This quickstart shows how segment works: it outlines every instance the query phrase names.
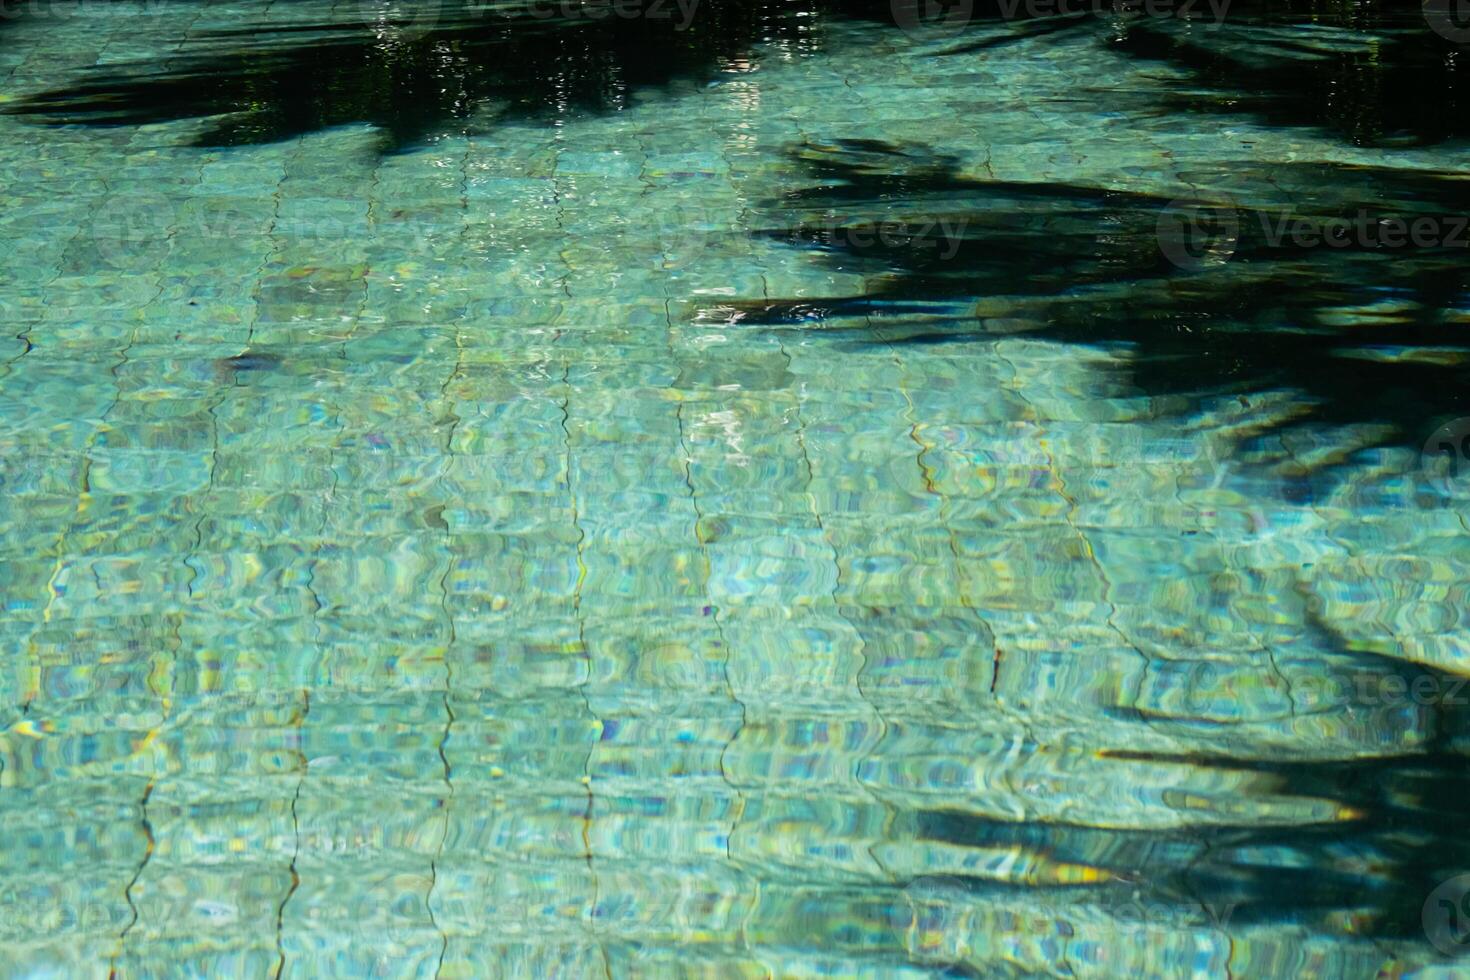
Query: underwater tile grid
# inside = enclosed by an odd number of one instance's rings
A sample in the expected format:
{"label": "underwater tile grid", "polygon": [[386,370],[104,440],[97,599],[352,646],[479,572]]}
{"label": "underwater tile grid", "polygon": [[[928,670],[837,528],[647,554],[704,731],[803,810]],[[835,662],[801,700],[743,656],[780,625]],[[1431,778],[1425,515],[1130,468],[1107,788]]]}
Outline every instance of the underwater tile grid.
{"label": "underwater tile grid", "polygon": [[[22,977],[957,976],[1460,977],[1470,936],[1463,678],[1470,674],[1470,492],[1434,447],[1466,434],[1466,268],[1456,251],[1391,256],[1256,248],[1248,228],[1179,269],[1159,257],[1169,202],[1228,201],[1246,216],[1393,206],[1466,214],[1463,137],[1353,139],[1269,104],[1203,106],[1193,63],[1134,51],[1143,22],[980,22],[943,39],[827,3],[694,5],[687,34],[605,42],[567,6],[504,26],[482,8],[274,0],[36,3],[0,19],[0,648],[0,975]],[[1269,77],[1267,54],[1304,72],[1384,41],[1336,12],[1315,25],[1252,22],[1216,45]]]}

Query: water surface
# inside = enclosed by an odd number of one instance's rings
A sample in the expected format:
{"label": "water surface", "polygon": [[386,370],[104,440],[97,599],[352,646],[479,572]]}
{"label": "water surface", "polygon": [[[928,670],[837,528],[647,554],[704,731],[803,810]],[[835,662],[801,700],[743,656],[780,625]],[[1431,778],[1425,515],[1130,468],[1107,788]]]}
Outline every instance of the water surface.
{"label": "water surface", "polygon": [[1465,214],[1464,52],[1418,15],[1379,4],[1235,3],[1225,24],[1109,15],[1011,20],[982,4],[964,30],[903,32],[880,4],[708,2],[685,21],[520,5],[180,1],[27,7],[0,24],[0,401],[0,805],[10,829],[0,884],[0,963],[13,976],[974,975],[1450,975],[1460,946],[1432,928],[1438,885],[1466,870],[1467,486],[1435,444],[1469,414],[1464,249],[1302,246],[1269,233],[1282,221]]}

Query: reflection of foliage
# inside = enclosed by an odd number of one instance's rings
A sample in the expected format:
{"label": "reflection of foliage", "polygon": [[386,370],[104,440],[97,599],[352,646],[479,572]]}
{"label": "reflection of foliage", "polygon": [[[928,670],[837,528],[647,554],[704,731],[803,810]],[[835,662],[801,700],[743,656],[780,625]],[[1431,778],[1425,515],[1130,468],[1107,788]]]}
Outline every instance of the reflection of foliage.
{"label": "reflection of foliage", "polygon": [[[1130,14],[1098,17],[1086,14],[1013,21],[998,29],[992,22],[1002,16],[999,0],[977,0],[975,37],[958,39],[947,51],[958,54],[1029,40],[1046,43],[1046,36],[1062,31],[1092,31],[1099,43],[1142,59],[1163,61],[1192,72],[1198,84],[1193,91],[1169,97],[1174,109],[1199,112],[1252,112],[1276,124],[1321,126],[1357,144],[1391,146],[1430,143],[1469,134],[1465,116],[1467,73],[1457,46],[1431,30],[1418,3],[1393,3],[1388,0],[1230,0],[1223,24],[1216,25],[1208,3],[1191,5],[1192,18]],[[840,4],[882,21],[877,4]]]}
{"label": "reflection of foliage", "polygon": [[1318,125],[1363,145],[1409,145],[1468,135],[1463,110],[1470,101],[1464,92],[1470,80],[1455,45],[1431,31],[1418,5],[1302,0],[1269,3],[1233,2],[1228,22],[1219,28],[1186,25],[1175,19],[1139,19],[1132,22],[1117,47],[1141,58],[1165,60],[1192,70],[1205,90],[1170,98],[1177,110],[1254,112],[1277,124]]}
{"label": "reflection of foliage", "polygon": [[[1465,296],[1464,253],[1378,256],[1355,252],[1309,255],[1264,241],[1243,182],[1262,177],[1223,166],[1203,182],[1237,190],[1245,206],[1236,256],[1223,266],[1186,276],[1163,260],[1154,237],[1165,199],[1084,186],[1006,183],[965,178],[953,160],[917,149],[856,142],[802,148],[801,157],[822,183],[776,202],[781,225],[768,235],[833,256],[847,270],[868,269],[868,290],[860,295],[744,304],[742,321],[800,333],[801,343],[858,344],[955,343],[954,356],[984,357],[990,329],[1025,329],[1063,341],[1114,345],[1129,352],[1129,380],[1149,393],[1235,391],[1282,385],[1303,393],[1302,410],[1341,421],[1412,420],[1418,412],[1467,408],[1467,344],[1447,305]],[[914,814],[915,836],[924,842],[1041,855],[1054,865],[1106,869],[1097,884],[1070,888],[1071,901],[1115,910],[1132,901],[1231,909],[1233,927],[1290,922],[1304,931],[1417,939],[1422,901],[1447,872],[1470,861],[1455,801],[1467,785],[1465,704],[1450,699],[1390,710],[1358,691],[1413,690],[1426,679],[1434,692],[1460,691],[1458,681],[1424,665],[1404,662],[1394,642],[1372,649],[1332,630],[1307,602],[1302,629],[1327,656],[1292,675],[1293,719],[1313,712],[1312,688],[1301,682],[1320,676],[1343,685],[1320,711],[1358,718],[1381,711],[1382,755],[1362,759],[1346,738],[1341,759],[1277,757],[1223,738],[1208,752],[1113,749],[1101,752],[1132,792],[1149,785],[1149,773],[1174,769],[1182,779],[1164,798],[1187,813],[1213,792],[1239,806],[1239,824],[1142,831],[1077,822],[1004,821],[937,807]],[[1269,171],[1304,215],[1329,215],[1371,199],[1400,214],[1466,208],[1465,194],[1449,176],[1339,167],[1283,165]],[[911,890],[939,914],[978,914],[988,906],[1016,910],[1039,900],[1034,882],[1020,888],[982,875],[950,874],[940,888],[920,880]],[[950,262],[906,244],[853,246],[847,227],[884,219],[924,225],[940,214],[964,230],[964,241]],[[1111,710],[1161,733],[1195,734],[1210,725],[1179,702],[1118,706]],[[1256,804],[1282,799],[1331,801],[1336,815],[1273,825],[1249,813]],[[1218,671],[1245,682],[1260,666],[1222,658]],[[1381,306],[1348,319],[1338,303]],[[1376,347],[1385,360],[1357,360]]]}
{"label": "reflection of foliage", "polygon": [[[1359,208],[1400,216],[1470,214],[1464,183],[1451,175],[1302,164],[1225,166],[1191,178],[1247,203],[1242,178],[1292,190],[1292,209],[1241,208],[1240,235],[1230,260],[1188,275],[1168,263],[1159,246],[1159,220],[1171,203],[1163,198],[1081,185],[995,182],[962,177],[951,161],[915,149],[856,143],[802,151],[824,183],[779,201],[780,225],[769,236],[836,255],[843,265],[872,271],[865,294],[784,301],[751,300],[740,309],[747,322],[826,332],[836,341],[922,343],[983,342],[1015,329],[1070,343],[1121,345],[1127,352],[1128,389],[1194,405],[1207,396],[1275,390],[1294,393],[1292,414],[1273,423],[1273,432],[1320,422],[1359,427],[1364,446],[1397,441],[1416,446],[1440,418],[1470,413],[1470,339],[1464,333],[1470,275],[1463,248],[1412,250],[1302,248],[1271,240],[1264,229],[1286,216],[1353,216]],[[941,219],[962,233],[952,255],[848,234],[845,229],[884,219],[922,227]],[[831,214],[845,223],[834,235]]]}
{"label": "reflection of foliage", "polygon": [[[1142,752],[1105,753],[1121,766],[1174,765],[1197,780],[1234,790],[1242,800],[1287,796],[1334,800],[1347,820],[1290,827],[1197,827],[1176,831],[1135,831],[1084,826],[989,821],[958,812],[920,811],[915,818],[920,838],[967,846],[1008,847],[1045,854],[1053,861],[1109,867],[1117,883],[1086,889],[1086,900],[1108,908],[1139,897],[1133,878],[1147,880],[1147,902],[1202,902],[1213,908],[1230,907],[1235,925],[1293,920],[1308,928],[1336,931],[1345,909],[1353,912],[1355,933],[1385,937],[1418,938],[1422,900],[1446,872],[1469,860],[1455,801],[1460,790],[1470,789],[1462,754],[1437,750],[1428,753],[1337,761],[1291,761],[1205,756],[1163,756]],[[1004,897],[1007,888],[978,878],[950,877],[954,888],[980,896]],[[1342,861],[1342,853],[1371,854],[1371,860]],[[1290,856],[1289,860],[1262,862],[1262,853]]]}
{"label": "reflection of foliage", "polygon": [[273,141],[335,125],[366,121],[381,127],[393,148],[473,129],[475,114],[489,106],[509,115],[534,118],[568,111],[599,111],[617,107],[631,90],[709,75],[721,58],[743,56],[757,38],[795,37],[799,12],[810,14],[814,5],[761,0],[701,5],[694,27],[685,31],[676,11],[665,17],[532,17],[519,5],[488,6],[462,0],[447,4],[427,31],[373,33],[365,23],[334,21],[277,28],[257,26],[191,41],[198,53],[173,62],[166,72],[121,72],[36,96],[5,110],[71,122],[135,124],[199,117],[220,117],[199,140],[208,146]]}
{"label": "reflection of foliage", "polygon": [[[397,32],[339,19],[248,28],[190,39],[181,58],[161,73],[142,65],[24,100],[5,110],[69,122],[138,123],[197,117],[222,117],[200,140],[211,145],[269,141],[344,123],[370,122],[382,127],[393,147],[472,129],[476,113],[490,106],[503,113],[534,118],[555,112],[615,109],[631,89],[707,77],[720,58],[747,57],[757,41],[810,44],[817,15],[860,17],[893,25],[893,13],[887,0],[731,0],[701,3],[688,31],[674,18],[530,16],[521,1],[487,5],[475,0],[447,0],[432,23]],[[1417,9],[1319,0],[1234,0],[1224,26],[1165,17],[1057,17],[997,23],[1008,3],[977,2],[971,31],[935,56],[955,56],[1008,43],[1046,44],[1056,32],[1091,31],[1100,43],[1144,59],[1161,59],[1194,72],[1200,84],[1193,92],[1170,97],[1184,111],[1253,111],[1276,123],[1324,126],[1358,143],[1394,145],[1435,141],[1463,134],[1463,72],[1449,43],[1431,31]]]}

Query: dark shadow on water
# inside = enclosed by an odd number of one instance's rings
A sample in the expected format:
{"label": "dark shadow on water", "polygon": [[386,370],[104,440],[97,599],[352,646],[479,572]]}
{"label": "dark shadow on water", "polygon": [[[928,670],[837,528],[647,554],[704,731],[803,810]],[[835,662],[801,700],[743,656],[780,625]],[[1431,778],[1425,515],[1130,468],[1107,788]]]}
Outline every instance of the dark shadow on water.
{"label": "dark shadow on water", "polygon": [[[1323,710],[1372,713],[1383,724],[1402,724],[1429,736],[1414,747],[1373,757],[1318,760],[1276,759],[1250,755],[1173,755],[1116,749],[1101,754],[1118,766],[1118,782],[1127,784],[1130,767],[1176,767],[1191,774],[1188,786],[1163,791],[1162,802],[1180,810],[1181,826],[1175,829],[1132,829],[1061,822],[1009,822],[941,808],[914,813],[911,832],[921,840],[1042,855],[1051,862],[1099,869],[1098,882],[1038,892],[1033,885],[1005,885],[988,878],[951,875],[939,884],[1024,912],[1030,903],[1056,901],[1061,909],[1090,907],[1119,915],[1162,908],[1181,915],[1193,906],[1203,914],[1186,923],[1194,927],[1296,924],[1309,931],[1422,942],[1424,902],[1443,880],[1470,866],[1470,843],[1463,834],[1462,801],[1470,790],[1470,683],[1429,667],[1344,649],[1329,659],[1340,685]],[[1329,803],[1336,814],[1318,822],[1273,824],[1248,815],[1257,804],[1305,799]],[[1241,822],[1191,823],[1192,795],[1207,791],[1242,814]],[[1401,692],[1394,711],[1382,711],[1384,690]],[[1421,686],[1436,697],[1416,700],[1401,693]],[[1155,715],[1150,724],[1165,732],[1172,719]],[[1402,682],[1403,688],[1384,685],[1389,678]]]}
{"label": "dark shadow on water", "polygon": [[[1470,775],[1463,755],[1447,754],[1323,763],[1309,762],[1253,763],[1240,760],[1119,754],[1113,757],[1123,767],[1135,762],[1190,766],[1224,781],[1243,775],[1251,786],[1275,785],[1282,795],[1340,801],[1345,808],[1345,819],[1297,827],[1221,826],[1168,830],[1128,830],[1043,823],[1005,823],[954,812],[932,811],[918,815],[921,837],[961,846],[1025,849],[1064,863],[1106,868],[1113,881],[1072,891],[1066,901],[1121,909],[1137,902],[1185,906],[1193,904],[1228,914],[1231,926],[1296,924],[1316,932],[1339,932],[1350,920],[1355,936],[1422,941],[1422,911],[1425,900],[1442,880],[1470,864],[1470,848],[1463,839],[1461,809],[1454,801],[1470,791]],[[1008,888],[985,880],[957,878],[962,887],[1004,898]],[[1016,905],[1025,908],[1024,889],[1016,895]]]}
{"label": "dark shadow on water", "polygon": [[[1269,440],[1306,427],[1361,427],[1359,449],[1383,444],[1418,447],[1438,423],[1470,413],[1470,230],[1460,227],[1470,213],[1470,191],[1458,175],[1312,164],[1226,164],[1214,172],[1185,175],[1196,186],[1213,188],[1216,203],[1204,204],[1080,184],[995,182],[962,175],[952,159],[917,148],[847,143],[802,148],[798,154],[822,182],[773,204],[767,237],[829,256],[834,265],[868,274],[866,292],[815,299],[754,300],[733,304],[743,323],[822,333],[838,344],[981,344],[1015,333],[1118,352],[1117,393],[1149,396],[1182,412],[1197,410],[1211,397],[1287,392],[1295,408],[1258,433]],[[1279,233],[1299,218],[1314,229],[1331,217],[1358,221],[1360,211],[1372,218],[1445,217],[1438,227],[1462,239],[1460,246],[1386,248],[1351,240],[1346,247],[1303,244]],[[1289,202],[1248,203],[1252,187],[1289,192]]]}
{"label": "dark shadow on water", "polygon": [[[756,299],[708,308],[707,315],[833,348],[951,344],[957,356],[983,357],[998,338],[1018,335],[1104,349],[1118,355],[1104,394],[1143,397],[1184,417],[1218,399],[1275,393],[1289,408],[1242,434],[1261,461],[1299,430],[1345,433],[1343,453],[1279,486],[1309,497],[1355,449],[1401,444],[1417,449],[1441,419],[1470,413],[1470,247],[1306,246],[1272,237],[1282,218],[1321,220],[1367,209],[1374,216],[1470,215],[1470,197],[1459,175],[1320,164],[1232,164],[1187,176],[1193,185],[1215,189],[1214,204],[1199,211],[1163,197],[1084,184],[1003,182],[965,175],[955,159],[918,147],[851,141],[796,149],[817,184],[770,203],[762,236],[824,257],[834,268],[866,274],[867,290],[822,298]],[[1304,626],[1324,650],[1348,702],[1321,709],[1371,713],[1383,730],[1383,755],[1334,759],[1276,758],[1248,751],[1193,756],[1109,751],[1126,786],[1131,765],[1180,766],[1251,812],[1251,795],[1333,801],[1340,818],[1276,826],[1245,815],[1239,824],[1154,831],[987,819],[944,809],[915,814],[916,837],[962,846],[1013,847],[1061,862],[1106,869],[1112,882],[1075,890],[1067,902],[1109,910],[1137,901],[1230,910],[1232,925],[1298,923],[1308,930],[1419,941],[1423,903],[1440,881],[1470,864],[1460,801],[1470,789],[1470,685],[1430,667],[1355,646],[1309,612]],[[1110,714],[1162,733],[1196,734],[1208,721],[1119,705]],[[1443,698],[1405,704],[1402,715],[1356,699],[1359,678],[1371,692],[1429,687]],[[1005,905],[1008,885],[959,876],[954,887]],[[1016,891],[1018,915],[1035,899],[1029,886]],[[1178,790],[1178,805],[1187,824],[1189,790]],[[1270,667],[1241,663],[1242,673]]]}
{"label": "dark shadow on water", "polygon": [[[383,130],[386,150],[405,148],[433,138],[481,131],[500,119],[547,119],[571,112],[616,110],[639,88],[711,81],[732,59],[749,60],[762,43],[785,42],[789,50],[810,52],[824,43],[822,25],[833,18],[867,20],[894,29],[903,18],[887,0],[733,0],[695,3],[688,15],[676,0],[618,0],[643,16],[617,15],[612,0],[488,3],[478,0],[352,2],[317,20],[292,15],[311,6],[283,1],[273,19],[229,30],[197,31],[167,60],[89,70],[79,81],[8,104],[2,111],[65,124],[131,125],[197,118],[211,121],[196,143],[213,146],[269,142],[344,124],[369,123]],[[964,57],[1016,44],[1047,45],[1058,35],[1085,33],[1094,43],[1183,70],[1195,79],[1165,102],[1178,112],[1250,112],[1272,123],[1320,127],[1353,142],[1389,146],[1420,144],[1466,135],[1466,71],[1454,45],[1433,32],[1419,12],[1381,2],[1325,3],[1308,0],[1236,0],[1226,5],[1227,21],[1217,26],[1205,2],[1189,3],[1195,19],[1125,15],[1026,16],[1026,2],[976,2],[966,26],[930,49],[933,57]],[[1025,78],[1016,78],[1016,99],[1026,101]]]}
{"label": "dark shadow on water", "polygon": [[1224,24],[1188,24],[1176,18],[1133,18],[1112,42],[1116,48],[1133,56],[1186,69],[1193,81],[1166,98],[1166,105],[1175,112],[1251,114],[1273,125],[1318,127],[1357,145],[1388,147],[1422,145],[1469,137],[1470,77],[1463,48],[1432,29],[1419,3],[1326,3],[1303,0],[1235,1]]}
{"label": "dark shadow on water", "polygon": [[163,64],[99,70],[84,81],[5,106],[3,111],[63,123],[134,125],[207,117],[211,124],[195,141],[199,146],[272,142],[342,124],[371,123],[383,131],[385,150],[404,149],[434,138],[480,132],[498,119],[550,120],[560,115],[616,110],[635,90],[685,81],[700,85],[717,76],[721,63],[747,56],[754,42],[784,39],[798,45],[812,44],[808,18],[819,4],[758,0],[696,5],[696,16],[687,18],[675,0],[631,0],[646,16],[614,16],[608,3],[483,4],[475,0],[447,0],[442,4],[385,3],[382,20],[372,21],[373,4],[353,2],[319,23],[266,24],[196,35],[182,54]]}

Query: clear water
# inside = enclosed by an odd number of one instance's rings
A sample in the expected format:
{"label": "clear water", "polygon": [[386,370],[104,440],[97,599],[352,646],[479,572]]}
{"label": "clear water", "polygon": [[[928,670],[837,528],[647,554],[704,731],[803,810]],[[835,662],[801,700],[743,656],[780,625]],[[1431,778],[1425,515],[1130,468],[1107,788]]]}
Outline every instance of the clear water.
{"label": "clear water", "polygon": [[[502,18],[505,6],[96,1],[19,7],[0,31],[0,602],[0,972],[7,976],[1353,976],[1455,975],[1469,850],[1464,839],[1470,492],[1430,437],[1467,416],[1464,253],[1273,250],[1257,214],[1467,213],[1458,57],[1412,18],[1376,20],[1336,4],[1249,8],[1199,54],[1167,24],[1089,17],[1056,31],[978,20],[957,38],[911,35],[844,5],[712,4],[675,34],[642,21]],[[1175,199],[1231,202],[1246,228],[1177,268],[1162,260],[1157,220]]]}

